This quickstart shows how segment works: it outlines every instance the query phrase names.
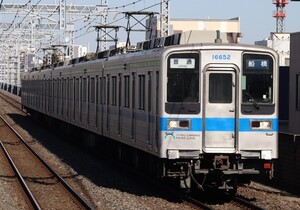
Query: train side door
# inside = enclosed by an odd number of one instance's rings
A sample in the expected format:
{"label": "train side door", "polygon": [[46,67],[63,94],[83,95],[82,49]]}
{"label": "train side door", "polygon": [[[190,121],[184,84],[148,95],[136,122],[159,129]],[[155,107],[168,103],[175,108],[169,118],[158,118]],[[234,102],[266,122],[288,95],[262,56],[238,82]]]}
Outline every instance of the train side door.
{"label": "train side door", "polygon": [[237,85],[236,73],[237,71],[233,68],[209,68],[205,71],[204,78],[204,94],[203,99],[204,103],[203,122],[203,130],[204,134],[203,149],[206,152],[211,153],[226,152],[230,153],[236,151],[236,144],[237,140],[236,129],[237,125],[236,114],[237,110],[236,106],[236,101],[237,93],[236,95]]}

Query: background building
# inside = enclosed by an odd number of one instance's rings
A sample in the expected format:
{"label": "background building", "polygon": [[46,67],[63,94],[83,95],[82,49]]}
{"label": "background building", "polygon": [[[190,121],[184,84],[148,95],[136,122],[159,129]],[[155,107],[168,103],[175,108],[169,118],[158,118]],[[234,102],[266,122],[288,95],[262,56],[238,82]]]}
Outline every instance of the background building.
{"label": "background building", "polygon": [[290,88],[289,95],[290,100],[289,107],[289,133],[298,134],[299,136],[300,132],[300,126],[299,122],[300,116],[300,32],[296,32],[298,33],[291,33],[291,42],[290,46],[291,52],[290,63],[289,90]]}
{"label": "background building", "polygon": [[74,45],[73,50],[74,58],[85,56],[88,52],[88,47],[85,45]]}
{"label": "background building", "polygon": [[256,45],[265,46],[272,48],[279,54],[280,62],[279,60],[279,65],[282,66],[289,66],[290,64],[290,33],[286,33],[282,32],[283,33],[271,33],[270,38],[260,41],[256,41],[255,43]]}
{"label": "background building", "polygon": [[[207,31],[214,31],[218,30],[225,33],[227,32],[232,33],[241,33],[240,28],[240,20],[239,16],[231,19],[177,19],[171,19],[169,23],[169,29],[170,35],[183,32],[186,31],[194,30]],[[160,37],[160,21],[154,17],[154,21],[151,25],[152,30],[151,33],[151,38],[155,38]],[[149,37],[147,33],[145,37]]]}
{"label": "background building", "polygon": [[193,20],[175,19],[171,19],[170,24],[171,33],[176,34],[174,33],[179,33],[184,31],[193,30],[204,30],[211,31],[220,30],[220,32],[231,32],[240,33],[240,20],[237,16],[236,18],[228,19],[205,19]]}

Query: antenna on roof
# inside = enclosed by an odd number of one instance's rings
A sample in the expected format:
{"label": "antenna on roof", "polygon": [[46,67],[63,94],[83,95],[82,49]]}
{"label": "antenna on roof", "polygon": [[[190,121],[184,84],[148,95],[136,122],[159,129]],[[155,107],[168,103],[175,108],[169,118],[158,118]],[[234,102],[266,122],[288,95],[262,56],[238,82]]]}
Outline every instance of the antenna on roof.
{"label": "antenna on roof", "polygon": [[274,0],[273,3],[274,4],[276,5],[276,11],[273,12],[273,17],[276,18],[276,32],[278,32],[282,33],[284,30],[284,20],[286,16],[285,7],[289,2],[287,1],[289,0]]}

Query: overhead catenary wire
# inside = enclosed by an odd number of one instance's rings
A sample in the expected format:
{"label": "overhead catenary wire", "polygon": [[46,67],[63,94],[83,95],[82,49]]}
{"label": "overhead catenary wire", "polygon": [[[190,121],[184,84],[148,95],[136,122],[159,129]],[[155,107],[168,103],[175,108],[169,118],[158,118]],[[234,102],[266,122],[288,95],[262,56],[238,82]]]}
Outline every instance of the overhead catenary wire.
{"label": "overhead catenary wire", "polygon": [[[74,40],[84,36],[90,33],[95,31],[95,29],[90,31],[89,30],[91,25],[98,17],[103,16],[102,12],[94,18],[85,25],[82,27],[76,30],[74,30],[74,34],[75,33],[82,31],[83,29],[87,29],[87,31],[86,32],[75,37],[74,36]],[[107,11],[115,9],[126,8],[126,7],[134,5],[142,1],[143,0],[139,0],[132,2],[125,5],[118,6],[114,7],[109,7],[108,6]],[[108,25],[112,24],[121,20],[125,18],[123,17],[109,23]],[[61,38],[61,36],[60,34],[57,38],[52,41],[53,43]],[[90,15],[89,16],[88,14],[87,19],[89,19]]]}
{"label": "overhead catenary wire", "polygon": [[[8,28],[3,31],[8,31],[12,26],[14,24],[15,20],[17,17],[19,13],[19,10],[24,7],[28,6],[28,4],[30,4],[32,0],[30,0],[25,4],[23,5],[18,7],[17,13],[15,15],[13,20],[12,21],[12,22]],[[0,9],[2,7],[3,1],[3,0],[1,2]]]}
{"label": "overhead catenary wire", "polygon": [[[154,7],[162,4],[163,3],[170,1],[171,0],[165,0],[165,1],[154,4],[144,8],[140,10],[137,11],[139,12],[144,11]],[[79,29],[74,31],[75,33],[80,31],[86,28],[90,25],[97,19],[95,17],[91,22]],[[95,32],[95,28],[94,30],[88,31],[87,31],[84,33],[75,37],[74,36],[74,40],[79,38],[92,32]],[[110,25],[115,23],[121,20],[125,19],[125,17],[121,17],[123,18],[120,18],[109,23],[106,25]],[[128,6],[136,3],[140,1],[142,0],[140,0],[135,2],[134,2],[130,4],[125,5]],[[92,27],[90,27],[86,30],[88,30]],[[114,7],[117,8],[121,8],[119,7]],[[113,6],[112,8],[114,8]]]}
{"label": "overhead catenary wire", "polygon": [[[20,25],[22,24],[38,4],[40,4],[41,0],[39,1],[33,6],[31,8],[20,22],[16,23],[16,21],[20,14],[22,8],[28,6],[31,2],[32,4],[32,0],[29,0],[25,5],[19,6],[14,18],[9,27],[1,32],[0,36],[3,40],[3,34],[7,38],[12,34],[15,32],[16,28],[12,26],[17,24]],[[90,13],[87,17],[88,23],[82,27],[72,32],[74,36],[72,38],[73,41],[79,39],[79,38],[91,33],[95,31],[95,30],[91,25],[96,21],[98,17],[103,16],[104,18],[103,12],[101,12],[92,19],[90,21],[90,16],[95,16],[95,14]],[[109,7],[104,10],[106,10],[105,12],[110,11],[116,9],[123,9],[133,5],[136,5],[142,1],[143,0],[137,0],[127,4],[114,7]],[[164,2],[169,1],[171,0],[165,0],[165,1],[153,4],[138,11],[144,11],[146,10],[162,4]],[[55,37],[51,36],[50,44],[57,42],[64,34],[57,34],[59,35]],[[105,25],[110,25],[125,19],[125,17],[120,17],[122,18],[115,19],[107,24]],[[53,12],[48,17],[48,18],[55,14],[55,11],[59,10],[59,6],[58,5]],[[81,31],[85,30],[87,31],[83,33],[78,35],[76,34]],[[3,4],[3,0],[1,0],[0,6],[4,5]],[[42,42],[40,42],[39,45],[42,46]],[[47,20],[46,16],[41,18],[46,18]],[[7,32],[10,31],[9,33],[4,33]]]}
{"label": "overhead catenary wire", "polygon": [[[14,17],[11,24],[10,25],[7,29],[4,29],[0,35],[0,39],[1,39],[4,33],[3,32],[9,31],[14,24],[16,19],[18,16],[20,9],[25,7],[29,5],[32,1],[33,0],[29,0],[27,3],[21,6],[19,6],[17,12]],[[30,10],[19,24],[21,25],[25,19],[30,13],[38,4],[41,0],[33,6],[31,10]],[[15,29],[13,29],[10,33],[6,35],[6,39],[9,35],[11,35]],[[0,9],[2,7],[3,1],[3,0],[1,1],[1,5]]]}

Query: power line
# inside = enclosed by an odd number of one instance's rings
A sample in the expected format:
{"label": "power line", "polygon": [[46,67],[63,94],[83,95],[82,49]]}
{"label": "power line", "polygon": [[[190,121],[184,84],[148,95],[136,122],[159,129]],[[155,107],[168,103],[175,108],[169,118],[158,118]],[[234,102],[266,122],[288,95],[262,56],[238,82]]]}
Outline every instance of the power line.
{"label": "power line", "polygon": [[[135,1],[131,3],[124,5],[115,7],[107,8],[107,11],[115,9],[118,10],[120,8],[124,8],[135,4],[143,0],[137,0],[139,1]],[[81,28],[77,30],[73,31],[75,32],[78,32],[82,30],[87,27],[87,26],[92,24],[97,18],[102,15],[102,13],[98,15],[97,16],[97,17],[96,17],[87,24]],[[116,21],[112,21],[114,22],[110,23],[111,24],[118,21],[122,19],[125,19],[123,18],[120,19]]]}
{"label": "power line", "polygon": [[[91,33],[91,32],[95,32],[95,29],[91,31],[89,31],[91,27],[91,24],[100,16],[102,16],[102,13],[98,14],[100,15],[95,15],[98,16],[94,18],[85,25],[82,27],[74,31],[74,33],[76,33],[83,30],[83,29],[87,29],[88,30],[84,33],[75,37],[74,36],[74,40],[78,39],[79,38]],[[126,8],[126,7],[134,5],[142,1],[143,0],[139,0],[132,2],[125,5],[117,6],[115,7],[111,7],[107,8],[107,11],[115,9]],[[107,24],[108,25],[110,25],[119,21],[123,19],[125,19],[125,16]],[[52,41],[54,42],[60,39],[61,34],[59,37]],[[86,18],[89,19],[90,15]]]}
{"label": "power line", "polygon": [[[27,13],[19,24],[21,25],[26,18],[31,12],[39,3],[40,2],[42,1],[40,0],[39,1],[39,2],[34,5],[31,9],[31,10],[27,12],[29,13]],[[7,35],[5,36],[8,37],[14,30],[14,29]],[[32,0],[28,1],[31,2],[31,1]]]}
{"label": "power line", "polygon": [[[97,17],[95,18],[87,24],[79,29],[74,31],[75,33],[80,31],[86,28],[87,28],[87,31],[87,32],[84,33],[73,38],[76,39],[77,39],[92,32],[95,32],[95,29],[91,31],[88,31],[88,30],[92,27],[87,27],[89,26],[95,21]],[[171,1],[169,0],[165,0],[161,2],[151,5],[140,10],[138,10],[139,12],[144,11],[157,6],[162,5],[162,4]],[[108,8],[109,9],[118,9],[124,7],[122,8],[133,5],[141,1],[142,0],[138,0],[138,1],[133,2],[129,4],[121,6]],[[110,25],[122,20],[126,18],[124,17],[123,17],[106,24],[109,25]]]}
{"label": "power line", "polygon": [[1,9],[3,1],[4,0],[1,0],[0,5],[0,9]]}

